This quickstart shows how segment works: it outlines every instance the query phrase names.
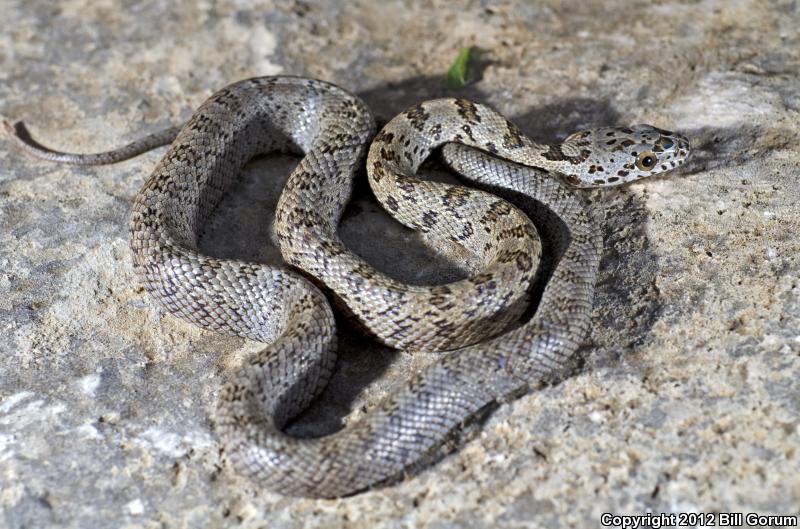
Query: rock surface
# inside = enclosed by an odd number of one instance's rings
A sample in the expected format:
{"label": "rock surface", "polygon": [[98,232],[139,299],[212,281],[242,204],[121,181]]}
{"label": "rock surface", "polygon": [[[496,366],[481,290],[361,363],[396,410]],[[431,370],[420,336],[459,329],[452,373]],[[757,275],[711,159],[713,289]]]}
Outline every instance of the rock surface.
{"label": "rock surface", "polygon": [[[7,1],[0,4],[0,115],[26,122],[34,135],[55,149],[101,151],[183,119],[214,90],[244,77],[284,73],[325,78],[362,95],[383,121],[418,100],[454,93],[490,103],[539,141],[559,139],[582,127],[646,121],[688,134],[696,151],[681,173],[590,196],[605,215],[606,248],[595,302],[593,332],[571,377],[499,408],[451,455],[396,484],[340,500],[318,501],[287,498],[261,491],[226,469],[207,417],[216,392],[229,372],[257,345],[200,331],[160,311],[136,284],[127,247],[127,218],[132,198],[161,154],[160,150],[111,167],[70,168],[33,160],[0,141],[0,461],[0,525],[7,527],[327,527],[598,527],[601,514],[722,511],[797,514],[800,504],[800,272],[799,253],[800,138],[800,4],[792,0],[673,1],[409,2],[143,2],[124,7],[122,2],[74,0],[60,3]],[[292,428],[307,435],[333,432],[430,359],[388,351],[343,330],[344,358],[326,397]],[[269,206],[295,159],[279,157],[256,162],[213,221],[202,244],[219,255],[278,260],[269,243]],[[441,281],[461,274],[455,266],[439,261],[415,236],[390,222],[362,188],[341,227],[345,241],[380,267],[408,280]],[[479,47],[471,85],[457,92],[445,90],[440,81],[461,46]]]}

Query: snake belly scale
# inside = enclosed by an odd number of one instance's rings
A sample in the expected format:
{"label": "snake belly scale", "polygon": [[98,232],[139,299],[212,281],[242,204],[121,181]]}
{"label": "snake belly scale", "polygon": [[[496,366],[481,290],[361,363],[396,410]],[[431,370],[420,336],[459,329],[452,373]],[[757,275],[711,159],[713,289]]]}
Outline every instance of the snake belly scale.
{"label": "snake belly scale", "polygon": [[[247,360],[220,391],[212,418],[233,468],[278,493],[316,497],[337,497],[357,492],[394,476],[435,449],[453,429],[480,410],[522,390],[563,365],[588,332],[590,304],[602,245],[597,223],[571,187],[610,187],[675,168],[689,155],[688,142],[680,135],[645,125],[578,132],[557,145],[537,145],[496,112],[483,105],[460,99],[427,100],[394,118],[375,138],[366,157],[369,183],[384,208],[400,222],[445,248],[455,248],[479,273],[453,284],[432,286],[404,285],[375,269],[340,243],[336,230],[356,173],[375,130],[371,112],[360,99],[331,84],[298,77],[264,77],[237,82],[215,93],[195,112],[185,127],[165,130],[111,152],[87,155],[56,152],[24,140],[9,123],[3,123],[10,139],[26,151],[44,159],[75,164],[114,163],[166,143],[172,144],[135,199],[130,224],[130,241],[136,272],[148,292],[173,314],[203,328],[263,342],[268,345]],[[320,394],[333,371],[337,354],[334,317],[326,296],[303,275],[317,278],[373,337],[396,348],[445,351],[438,360],[399,388],[358,421],[329,436],[307,440],[286,435],[282,428]],[[276,211],[276,232],[283,256],[295,269],[210,257],[199,252],[197,242],[202,225],[236,181],[243,166],[254,156],[279,150],[303,155],[287,182]],[[561,218],[569,233],[566,247],[546,284],[535,315],[503,333],[526,310],[528,289],[536,273],[540,245],[534,224],[518,208],[488,192],[419,179],[418,165],[441,146],[446,163],[472,183],[524,195]]]}

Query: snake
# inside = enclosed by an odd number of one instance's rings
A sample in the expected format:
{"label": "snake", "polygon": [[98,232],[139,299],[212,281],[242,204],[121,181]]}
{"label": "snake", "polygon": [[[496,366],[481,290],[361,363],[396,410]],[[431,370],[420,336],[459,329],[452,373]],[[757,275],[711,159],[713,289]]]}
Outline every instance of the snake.
{"label": "snake", "polygon": [[[590,330],[590,309],[602,248],[600,225],[577,190],[613,187],[671,170],[683,164],[691,150],[686,137],[649,125],[599,128],[577,132],[554,144],[538,144],[490,106],[460,98],[426,100],[397,115],[378,132],[370,109],[360,98],[333,84],[304,77],[274,76],[242,80],[217,91],[196,110],[187,123],[140,138],[121,148],[94,154],[67,153],[46,148],[4,120],[4,128],[11,142],[39,158],[64,163],[90,165],[114,163],[167,144],[169,148],[135,197],[128,229],[135,274],[151,297],[175,316],[205,329],[261,342],[265,346],[244,360],[220,389],[210,415],[232,469],[260,486],[285,495],[327,498],[348,496],[396,478],[434,453],[457,428],[491,406],[510,400],[564,367]],[[337,432],[314,439],[285,434],[285,426],[320,395],[335,369],[337,340],[334,308],[329,298],[368,335],[398,350],[438,352],[433,363],[397,387],[366,414]],[[285,184],[276,208],[275,235],[287,266],[214,258],[197,249],[202,227],[253,157],[276,152],[290,152],[302,157]],[[343,245],[336,231],[359,171],[365,164],[368,183],[386,212],[446,254],[469,264],[470,276],[444,285],[407,285],[381,272]],[[553,214],[566,233],[531,316],[531,293],[542,279],[541,241],[532,218],[505,198],[516,198]],[[420,164],[439,151],[445,163],[472,187],[434,181],[419,175]]]}

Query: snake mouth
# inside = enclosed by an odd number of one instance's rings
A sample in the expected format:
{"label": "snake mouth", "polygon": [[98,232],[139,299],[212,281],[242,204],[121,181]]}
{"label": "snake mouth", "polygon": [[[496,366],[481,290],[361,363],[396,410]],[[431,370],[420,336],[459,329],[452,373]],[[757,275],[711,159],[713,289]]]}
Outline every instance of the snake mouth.
{"label": "snake mouth", "polygon": [[691,154],[691,147],[689,142],[687,138],[680,136],[676,136],[677,144],[675,148],[675,154],[678,160],[678,163],[681,164],[688,159]]}

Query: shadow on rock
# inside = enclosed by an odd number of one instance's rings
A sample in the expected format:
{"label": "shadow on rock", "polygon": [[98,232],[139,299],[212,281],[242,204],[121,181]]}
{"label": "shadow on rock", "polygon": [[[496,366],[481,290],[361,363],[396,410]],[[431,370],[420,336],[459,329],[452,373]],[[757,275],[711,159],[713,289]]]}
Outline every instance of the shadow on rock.
{"label": "shadow on rock", "polygon": [[652,327],[658,319],[661,310],[656,282],[659,271],[658,261],[647,236],[648,213],[644,201],[636,195],[623,189],[616,189],[595,194],[592,206],[603,212],[602,225],[604,248],[596,284],[592,320],[592,332],[574,358],[577,367],[587,366],[592,368],[616,366],[622,358],[636,353],[636,348],[647,342]]}
{"label": "shadow on rock", "polygon": [[738,166],[743,164],[768,152],[785,148],[789,148],[797,142],[793,132],[786,129],[775,128],[766,130],[758,125],[746,125],[734,127],[703,127],[698,129],[683,131],[689,139],[692,147],[692,153],[682,169],[681,175],[692,175],[721,167]]}

